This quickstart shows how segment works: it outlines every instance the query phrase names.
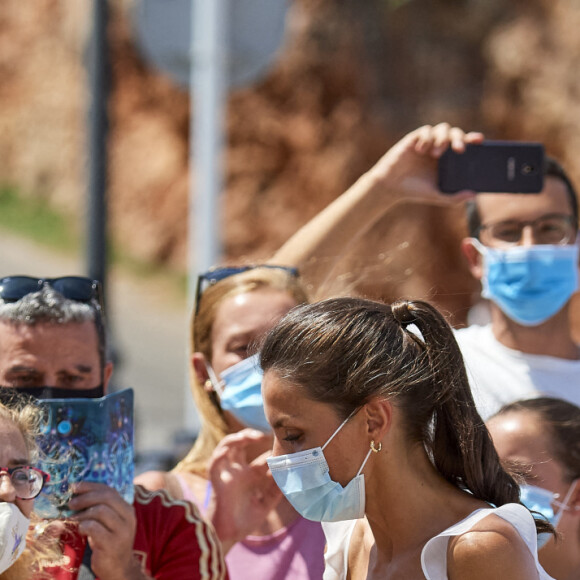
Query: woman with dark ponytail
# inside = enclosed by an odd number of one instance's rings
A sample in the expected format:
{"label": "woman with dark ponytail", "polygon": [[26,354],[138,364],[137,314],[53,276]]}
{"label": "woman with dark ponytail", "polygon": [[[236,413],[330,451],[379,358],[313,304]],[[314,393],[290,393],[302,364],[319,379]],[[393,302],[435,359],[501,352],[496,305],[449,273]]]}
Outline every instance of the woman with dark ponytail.
{"label": "woman with dark ponytail", "polygon": [[373,578],[426,578],[430,580],[495,578],[524,580],[549,578],[538,562],[535,533],[553,530],[545,520],[536,520],[519,501],[519,486],[501,466],[486,427],[475,409],[463,361],[450,328],[438,311],[423,301],[400,301],[391,306],[356,298],[340,298],[298,307],[285,316],[267,336],[260,355],[264,376],[262,387],[266,414],[275,434],[273,457],[268,460],[272,475],[286,497],[303,517],[323,522],[327,539],[325,580]]}

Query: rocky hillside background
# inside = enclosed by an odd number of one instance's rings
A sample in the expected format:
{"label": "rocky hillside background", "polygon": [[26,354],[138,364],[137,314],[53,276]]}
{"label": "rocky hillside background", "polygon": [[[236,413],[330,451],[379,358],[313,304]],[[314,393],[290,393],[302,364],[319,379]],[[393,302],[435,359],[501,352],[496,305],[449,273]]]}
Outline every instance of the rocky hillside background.
{"label": "rocky hillside background", "polygon": [[[254,260],[268,256],[300,226],[344,190],[404,133],[424,123],[450,122],[466,128],[484,130],[489,137],[541,140],[564,164],[580,184],[580,91],[577,64],[580,57],[580,3],[570,0],[292,0],[285,47],[275,65],[258,84],[230,93],[227,116],[223,231],[227,261]],[[22,195],[41,196],[82,225],[85,192],[87,88],[84,58],[91,4],[82,0],[1,0],[0,19],[0,183],[16,186]],[[129,0],[113,0],[110,30],[112,80],[109,194],[112,237],[131,255],[150,262],[185,267],[187,217],[189,96],[142,60],[132,40]],[[393,211],[345,258],[336,284],[387,299],[402,295],[431,297],[460,323],[478,290],[467,274],[457,246],[464,227],[461,212],[408,205]]]}

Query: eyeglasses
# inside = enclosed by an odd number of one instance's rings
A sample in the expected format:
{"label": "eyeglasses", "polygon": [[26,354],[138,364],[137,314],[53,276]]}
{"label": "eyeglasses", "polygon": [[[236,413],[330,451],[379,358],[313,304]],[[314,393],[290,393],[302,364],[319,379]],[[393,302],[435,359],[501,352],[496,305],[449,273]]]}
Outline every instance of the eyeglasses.
{"label": "eyeglasses", "polygon": [[489,238],[506,245],[517,245],[521,240],[524,228],[528,226],[532,228],[534,243],[541,245],[561,245],[569,243],[575,238],[577,230],[577,225],[574,220],[573,216],[565,214],[548,214],[533,220],[527,221],[509,220],[481,225],[478,229],[479,232],[487,232]]}
{"label": "eyeglasses", "polygon": [[285,272],[294,277],[298,277],[299,273],[297,268],[285,266],[266,264],[261,264],[257,265],[250,265],[235,267],[223,267],[213,268],[206,272],[198,276],[197,281],[195,297],[195,315],[199,310],[200,301],[201,297],[207,288],[228,277],[255,269],[262,268],[280,270]]}
{"label": "eyeglasses", "polygon": [[80,302],[90,302],[93,298],[97,301],[102,310],[102,293],[100,283],[96,280],[92,280],[89,278],[77,276],[71,276],[55,278],[38,278],[26,276],[10,276],[0,279],[0,298],[6,302],[15,302],[32,293],[40,291],[44,286],[48,286],[62,294],[65,298]]}
{"label": "eyeglasses", "polygon": [[14,488],[17,498],[24,500],[33,499],[38,496],[47,482],[50,481],[50,475],[47,473],[37,468],[29,466],[19,466],[12,468],[0,467],[0,478],[4,475],[8,475]]}

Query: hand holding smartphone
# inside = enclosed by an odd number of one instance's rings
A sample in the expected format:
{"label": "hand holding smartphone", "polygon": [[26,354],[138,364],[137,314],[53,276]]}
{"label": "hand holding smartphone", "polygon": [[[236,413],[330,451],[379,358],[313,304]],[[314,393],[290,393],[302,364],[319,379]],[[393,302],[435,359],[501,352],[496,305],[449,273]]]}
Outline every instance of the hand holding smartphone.
{"label": "hand holding smartphone", "polygon": [[484,141],[480,144],[467,144],[464,153],[457,153],[450,148],[440,157],[438,171],[438,185],[442,192],[452,194],[464,190],[479,192],[520,193],[538,193],[543,189],[544,175],[544,146],[539,143],[503,141]]}

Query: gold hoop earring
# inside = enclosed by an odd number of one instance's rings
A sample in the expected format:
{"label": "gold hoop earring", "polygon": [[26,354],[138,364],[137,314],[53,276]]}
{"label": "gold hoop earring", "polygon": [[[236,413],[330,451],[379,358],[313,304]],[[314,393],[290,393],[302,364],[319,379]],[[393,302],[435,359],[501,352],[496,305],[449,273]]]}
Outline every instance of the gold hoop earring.
{"label": "gold hoop earring", "polygon": [[375,443],[373,439],[370,444],[370,447],[373,452],[376,453],[380,452],[382,448],[382,442],[379,442],[378,447],[375,447]]}
{"label": "gold hoop earring", "polygon": [[213,390],[213,385],[210,379],[207,379],[204,384],[205,389],[208,390]]}

